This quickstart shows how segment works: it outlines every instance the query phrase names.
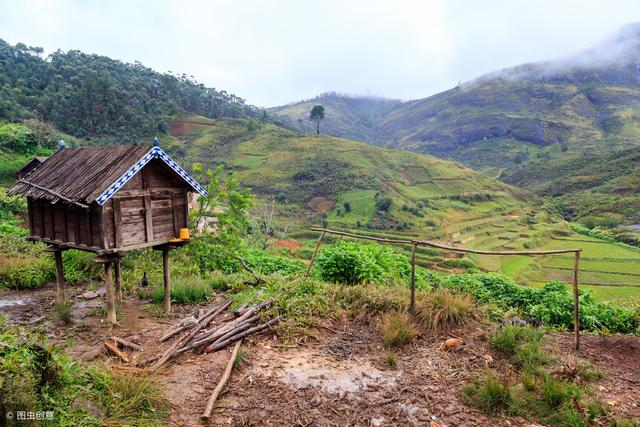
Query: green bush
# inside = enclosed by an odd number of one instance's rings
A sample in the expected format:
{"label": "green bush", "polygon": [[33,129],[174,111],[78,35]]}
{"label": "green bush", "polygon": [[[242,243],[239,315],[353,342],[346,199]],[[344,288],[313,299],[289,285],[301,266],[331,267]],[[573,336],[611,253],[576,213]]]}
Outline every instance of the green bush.
{"label": "green bush", "polygon": [[302,261],[297,259],[293,259],[281,256],[271,254],[265,251],[256,249],[248,250],[244,257],[246,263],[252,268],[263,274],[270,274],[279,273],[283,275],[299,274],[305,272],[307,268],[306,264]]}
{"label": "green bush", "polygon": [[0,262],[0,287],[5,287],[11,289],[32,289],[41,287],[55,279],[55,271],[53,262],[50,257],[34,258],[28,257],[24,258],[13,258]]}
{"label": "green bush", "polygon": [[78,283],[91,281],[92,279],[101,277],[101,272],[100,265],[94,262],[95,254],[88,252],[76,250],[63,251],[63,267],[65,279],[67,282],[76,284]]}
{"label": "green bush", "polygon": [[321,278],[327,281],[335,283],[352,284],[367,282],[384,283],[395,277],[408,277],[410,273],[410,265],[406,257],[395,252],[388,246],[373,244],[361,244],[350,241],[342,241],[325,248],[319,254],[316,263],[316,268]]}

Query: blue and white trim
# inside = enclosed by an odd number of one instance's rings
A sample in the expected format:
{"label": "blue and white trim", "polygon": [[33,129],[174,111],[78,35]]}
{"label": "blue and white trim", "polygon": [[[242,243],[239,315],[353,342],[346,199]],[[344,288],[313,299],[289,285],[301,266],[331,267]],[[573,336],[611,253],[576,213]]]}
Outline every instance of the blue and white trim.
{"label": "blue and white trim", "polygon": [[173,170],[195,190],[204,197],[208,195],[207,191],[198,183],[183,169],[175,162],[158,146],[155,146],[139,160],[104,191],[96,200],[99,205],[103,205],[118,191],[138,172],[148,163],[155,158],[159,158]]}

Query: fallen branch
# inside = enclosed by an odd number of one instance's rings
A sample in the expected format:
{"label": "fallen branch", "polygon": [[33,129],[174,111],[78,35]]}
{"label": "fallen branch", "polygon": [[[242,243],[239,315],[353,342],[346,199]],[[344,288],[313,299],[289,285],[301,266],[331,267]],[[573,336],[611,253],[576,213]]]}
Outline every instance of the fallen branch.
{"label": "fallen branch", "polygon": [[189,342],[192,338],[196,336],[198,332],[210,323],[214,318],[228,307],[233,301],[227,301],[217,308],[212,309],[204,315],[200,321],[195,325],[190,333],[178,340],[168,349],[164,352],[160,359],[156,361],[152,367],[154,370],[159,368],[164,365],[167,361],[175,355],[177,349],[181,348],[185,344]]}
{"label": "fallen branch", "polygon": [[265,282],[265,280],[259,277],[258,276],[252,268],[248,266],[243,258],[239,256],[235,257],[235,258],[239,260],[244,268],[246,270],[251,273],[254,279],[254,281],[253,285],[256,286],[260,284]]}
{"label": "fallen branch", "polygon": [[210,396],[205,409],[201,417],[201,421],[208,421],[210,417],[214,405],[220,393],[226,384],[230,376],[239,350],[242,343],[241,339],[236,342],[234,347],[229,360],[221,378],[217,385]]}
{"label": "fallen branch", "polygon": [[242,339],[248,336],[261,331],[270,327],[277,323],[282,319],[279,317],[277,317],[264,324],[254,327],[227,338],[223,341],[219,340],[210,345],[206,347],[204,351],[207,353],[214,352],[218,351],[224,348],[231,343]]}
{"label": "fallen branch", "polygon": [[103,344],[109,352],[113,354],[119,358],[122,362],[129,363],[129,359],[127,355],[121,351],[114,345],[104,341]]}
{"label": "fallen branch", "polygon": [[132,342],[118,337],[113,336],[109,338],[117,345],[123,347],[129,348],[136,351],[143,351],[143,350],[142,346]]}

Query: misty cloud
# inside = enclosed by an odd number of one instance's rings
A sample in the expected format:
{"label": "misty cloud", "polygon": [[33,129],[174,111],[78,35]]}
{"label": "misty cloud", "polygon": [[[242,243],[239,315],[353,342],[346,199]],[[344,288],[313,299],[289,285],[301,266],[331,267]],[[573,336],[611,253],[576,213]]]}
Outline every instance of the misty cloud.
{"label": "misty cloud", "polygon": [[[587,49],[626,23],[640,20],[640,2],[626,0],[616,1],[482,1],[353,1],[327,0],[320,2],[244,0],[139,2],[135,1],[28,0],[22,1],[0,0],[0,37],[11,43],[23,42],[29,45],[44,47],[46,51],[77,49],[132,62],[137,60],[161,72],[170,71],[192,75],[204,84],[234,93],[259,106],[273,106],[331,91],[409,99],[424,97],[493,71],[520,64],[562,57],[570,61],[572,53]],[[607,51],[606,46],[585,57],[620,59],[625,54]]]}

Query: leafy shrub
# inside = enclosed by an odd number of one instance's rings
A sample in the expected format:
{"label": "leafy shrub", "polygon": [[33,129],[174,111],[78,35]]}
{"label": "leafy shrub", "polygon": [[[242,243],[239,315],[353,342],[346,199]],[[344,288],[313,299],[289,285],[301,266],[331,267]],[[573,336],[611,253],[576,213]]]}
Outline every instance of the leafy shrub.
{"label": "leafy shrub", "polygon": [[502,380],[493,372],[481,379],[477,378],[470,384],[463,387],[461,391],[463,399],[466,403],[479,409],[488,414],[492,414],[508,408],[513,400],[511,394],[508,384]]}
{"label": "leafy shrub", "polygon": [[410,273],[410,266],[406,257],[395,252],[388,246],[369,244],[361,244],[350,241],[343,241],[334,244],[322,250],[318,256],[316,263],[317,270],[321,278],[327,281],[337,283],[352,284],[366,282],[383,283],[394,277],[407,277]]}
{"label": "leafy shrub", "polygon": [[[473,296],[475,300],[481,303],[494,303],[503,309],[516,308],[550,326],[558,326],[571,330],[573,326],[573,296],[564,283],[555,281],[547,284],[542,289],[520,287],[511,279],[503,275],[491,273],[461,274],[457,275],[439,276],[432,273],[428,279],[435,288],[442,287],[467,293]],[[640,323],[640,313],[634,309],[616,306],[609,302],[600,303],[595,300],[589,291],[580,290],[580,303],[579,312],[581,328],[590,331],[597,331],[603,328],[615,333],[633,333]]]}
{"label": "leafy shrub", "polygon": [[448,259],[438,263],[438,266],[447,269],[457,268],[458,269],[474,269],[477,267],[473,261],[466,259]]}
{"label": "leafy shrub", "polygon": [[88,252],[76,250],[63,251],[63,267],[65,280],[70,283],[78,283],[90,281],[95,278],[99,278],[101,274],[100,265],[94,262],[95,254]]}
{"label": "leafy shrub", "polygon": [[415,329],[410,317],[407,313],[398,311],[385,314],[382,319],[383,343],[385,348],[389,349],[396,347],[400,347],[409,343],[413,338],[415,332],[414,329]]}
{"label": "leafy shrub", "polygon": [[0,261],[0,286],[12,289],[30,289],[39,288],[55,279],[55,272],[52,260],[48,257],[37,258],[27,257],[21,257],[6,259]]}
{"label": "leafy shrub", "polygon": [[244,258],[246,262],[250,267],[254,268],[259,272],[263,274],[268,274],[279,273],[283,275],[299,274],[305,272],[307,268],[306,264],[303,261],[299,260],[271,254],[265,251],[253,249],[253,250],[248,251]]}

